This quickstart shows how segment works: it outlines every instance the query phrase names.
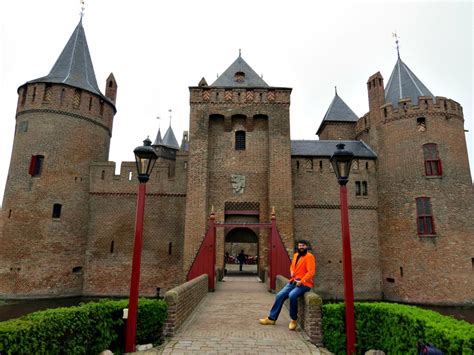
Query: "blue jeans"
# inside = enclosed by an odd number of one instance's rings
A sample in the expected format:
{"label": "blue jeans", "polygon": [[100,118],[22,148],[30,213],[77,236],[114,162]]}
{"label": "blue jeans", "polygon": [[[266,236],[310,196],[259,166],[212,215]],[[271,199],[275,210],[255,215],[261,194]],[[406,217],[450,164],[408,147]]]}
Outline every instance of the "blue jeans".
{"label": "blue jeans", "polygon": [[298,287],[294,284],[288,283],[285,287],[280,290],[276,297],[275,301],[271,310],[268,318],[271,320],[277,320],[283,306],[285,300],[289,298],[290,306],[290,318],[293,320],[297,320],[298,298],[311,289],[309,287],[302,285]]}

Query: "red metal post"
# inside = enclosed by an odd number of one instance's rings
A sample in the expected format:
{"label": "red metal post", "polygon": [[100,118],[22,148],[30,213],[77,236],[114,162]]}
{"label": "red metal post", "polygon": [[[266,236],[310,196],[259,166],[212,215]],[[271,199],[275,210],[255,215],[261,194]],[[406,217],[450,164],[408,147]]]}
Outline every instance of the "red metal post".
{"label": "red metal post", "polygon": [[346,353],[349,355],[355,354],[356,350],[355,343],[356,345],[355,328],[354,303],[353,283],[352,276],[352,266],[350,241],[349,222],[348,212],[347,191],[347,187],[344,185],[340,187],[341,222],[342,240],[343,263],[344,281],[345,315],[346,317]]}
{"label": "red metal post", "polygon": [[211,234],[210,239],[211,237],[211,242],[210,249],[208,254],[210,259],[208,262],[209,271],[209,275],[208,286],[209,290],[215,290],[215,281],[216,277],[215,272],[216,238],[215,213],[212,210],[209,220],[209,230]]}
{"label": "red metal post", "polygon": [[137,204],[135,226],[135,233],[133,254],[131,279],[129,303],[128,309],[127,330],[126,334],[125,351],[128,353],[135,352],[136,328],[137,318],[138,298],[138,294],[140,274],[140,268],[142,244],[144,213],[145,201],[146,183],[139,183],[139,191],[137,200]]}

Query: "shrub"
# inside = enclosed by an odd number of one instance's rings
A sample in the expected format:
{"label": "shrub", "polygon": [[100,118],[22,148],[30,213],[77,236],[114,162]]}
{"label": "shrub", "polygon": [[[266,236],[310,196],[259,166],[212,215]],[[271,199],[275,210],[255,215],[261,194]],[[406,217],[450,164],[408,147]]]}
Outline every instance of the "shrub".
{"label": "shrub", "polygon": [[[366,351],[372,349],[382,350],[387,353],[406,354],[416,354],[418,341],[433,344],[448,354],[473,354],[474,346],[474,325],[467,322],[444,316],[436,312],[412,306],[389,303],[355,303],[356,330],[357,352],[362,354]],[[331,351],[337,354],[345,354],[345,306],[341,303],[336,304],[327,304],[322,307],[323,317],[322,322],[325,346]]]}
{"label": "shrub", "polygon": [[[98,302],[92,302],[73,307],[52,309],[33,313],[14,320],[0,322],[0,353],[5,354],[72,354],[99,353],[105,349],[120,350],[123,346],[125,323],[122,317],[122,310],[127,307],[128,300],[113,301],[109,300],[102,300]],[[140,299],[139,304],[137,332],[137,343],[158,343],[161,337],[162,327],[165,320],[167,307],[165,301]]]}

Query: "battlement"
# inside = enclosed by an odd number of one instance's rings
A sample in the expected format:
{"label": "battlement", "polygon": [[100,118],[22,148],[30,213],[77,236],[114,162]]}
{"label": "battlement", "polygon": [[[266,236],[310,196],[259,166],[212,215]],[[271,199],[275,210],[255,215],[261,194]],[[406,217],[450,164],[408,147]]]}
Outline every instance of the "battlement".
{"label": "battlement", "polygon": [[262,88],[217,88],[204,86],[202,87],[190,87],[190,103],[196,104],[201,103],[222,104],[220,105],[231,104],[290,104],[290,100],[291,88],[270,88],[266,89]]}
{"label": "battlement", "polygon": [[18,91],[17,117],[27,113],[38,112],[48,112],[71,116],[87,120],[99,125],[108,130],[111,136],[113,117],[115,113],[115,107],[109,102],[97,95],[84,90],[65,85],[50,83],[31,83],[21,86]]}
{"label": "battlement", "polygon": [[398,107],[394,108],[391,102],[380,107],[380,115],[382,123],[385,123],[407,117],[414,117],[422,115],[443,115],[448,119],[455,118],[463,120],[463,110],[461,105],[455,101],[445,97],[437,96],[433,101],[433,98],[429,96],[420,96],[418,99],[418,105],[413,105],[411,98],[399,100]]}
{"label": "battlement", "polygon": [[[115,174],[116,166],[115,162],[108,161],[106,162],[93,162],[90,166],[90,193],[135,193],[138,186],[136,162],[121,162],[119,174]],[[158,159],[156,163],[149,181],[147,184],[147,191],[151,193],[185,193],[186,187],[187,162],[188,156],[188,152],[177,152],[176,161],[171,161],[164,159]]]}

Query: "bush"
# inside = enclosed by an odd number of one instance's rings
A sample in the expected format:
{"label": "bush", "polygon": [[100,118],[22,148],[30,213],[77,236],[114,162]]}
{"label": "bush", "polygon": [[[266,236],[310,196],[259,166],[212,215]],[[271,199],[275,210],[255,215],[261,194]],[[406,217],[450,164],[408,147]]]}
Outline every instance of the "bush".
{"label": "bush", "polygon": [[[418,340],[427,343],[431,343],[448,354],[467,354],[472,355],[474,351],[474,325],[467,322],[442,315],[436,312],[412,306],[389,303],[355,303],[357,353],[362,354],[371,349],[378,349],[390,354],[416,354]],[[322,306],[323,317],[322,322],[325,346],[331,351],[337,354],[345,354],[345,308],[343,303],[327,304]]]}
{"label": "bush", "polygon": [[[106,349],[117,351],[123,348],[123,342],[125,327],[122,310],[127,307],[128,300],[113,301],[109,300],[102,300],[98,302],[92,302],[73,307],[52,309],[33,313],[14,320],[0,322],[0,354],[7,354],[97,354]],[[137,333],[137,344],[144,343],[157,343],[161,340],[162,327],[167,315],[167,307],[165,301],[140,299],[139,303]]]}

